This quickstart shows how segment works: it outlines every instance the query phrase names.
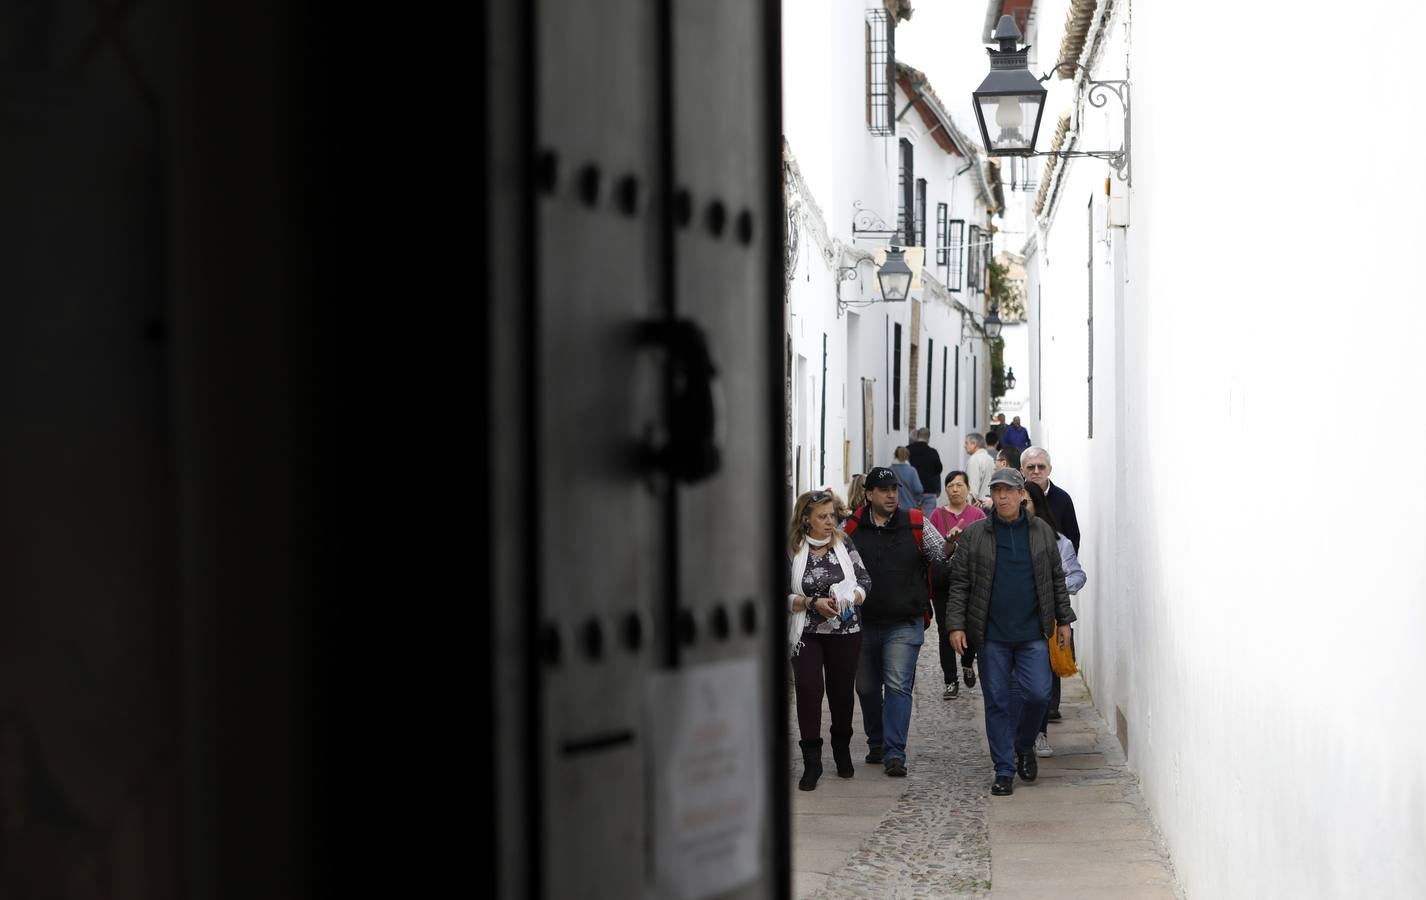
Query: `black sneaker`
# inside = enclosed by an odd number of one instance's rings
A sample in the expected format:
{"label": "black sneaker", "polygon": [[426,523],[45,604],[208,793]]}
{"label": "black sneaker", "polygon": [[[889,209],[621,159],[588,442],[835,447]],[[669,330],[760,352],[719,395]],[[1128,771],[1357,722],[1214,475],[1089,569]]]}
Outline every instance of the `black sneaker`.
{"label": "black sneaker", "polygon": [[1062,716],[1058,709],[1052,709],[1047,712],[1047,719],[1051,721],[1061,720]]}
{"label": "black sneaker", "polygon": [[1016,750],[1017,770],[1022,780],[1028,783],[1034,782],[1038,775],[1038,760],[1033,748],[1026,750]]}
{"label": "black sneaker", "polygon": [[905,764],[905,760],[899,757],[893,757],[886,760],[884,764],[884,771],[887,776],[898,777],[905,777],[907,773]]}
{"label": "black sneaker", "polygon": [[866,754],[865,761],[870,764],[878,764],[882,762],[882,748],[878,746],[870,747],[868,754]]}
{"label": "black sneaker", "polygon": [[996,776],[991,787],[991,794],[997,796],[1008,796],[1013,794],[1013,776]]}
{"label": "black sneaker", "polygon": [[945,686],[942,696],[943,700],[955,699],[959,693],[959,683],[953,682]]}
{"label": "black sneaker", "polygon": [[976,683],[976,675],[972,666],[963,666],[963,676],[967,688],[973,688]]}

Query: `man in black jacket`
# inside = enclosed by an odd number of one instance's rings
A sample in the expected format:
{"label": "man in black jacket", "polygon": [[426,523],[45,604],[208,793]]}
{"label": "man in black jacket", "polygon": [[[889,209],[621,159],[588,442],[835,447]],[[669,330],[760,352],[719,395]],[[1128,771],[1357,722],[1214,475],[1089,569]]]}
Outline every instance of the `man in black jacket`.
{"label": "man in black jacket", "polygon": [[[1006,467],[993,473],[990,484],[994,509],[989,517],[971,524],[961,535],[950,568],[946,624],[952,648],[962,654],[968,644],[977,648],[984,701],[986,730],[995,770],[992,795],[1011,795],[1015,771],[1028,783],[1036,780],[1038,772],[1034,746],[1052,686],[1047,637],[1066,647],[1074,617],[1054,530],[1042,519],[1026,516],[1022,473]],[[1019,690],[1011,690],[1012,675]]]}
{"label": "man in black jacket", "polygon": [[[917,658],[924,639],[924,613],[928,600],[928,566],[945,564],[945,542],[936,528],[924,522],[921,510],[898,508],[898,480],[890,468],[876,467],[865,476],[866,504],[855,518],[855,543],[871,580],[870,591],[860,611],[862,641],[855,684],[869,748],[867,763],[882,763],[887,776],[906,776],[906,747]],[[921,540],[915,539],[919,527]]]}
{"label": "man in black jacket", "polygon": [[928,516],[935,508],[940,489],[943,465],[938,453],[929,443],[930,433],[929,428],[921,427],[915,433],[915,440],[908,445],[909,461],[918,474],[922,487],[922,494],[918,497],[923,514]]}

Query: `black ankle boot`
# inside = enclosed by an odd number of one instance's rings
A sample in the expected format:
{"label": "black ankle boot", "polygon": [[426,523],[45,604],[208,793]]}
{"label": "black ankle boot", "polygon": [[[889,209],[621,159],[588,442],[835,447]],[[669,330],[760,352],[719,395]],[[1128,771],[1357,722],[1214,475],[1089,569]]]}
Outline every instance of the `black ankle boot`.
{"label": "black ankle boot", "polygon": [[850,736],[841,739],[833,738],[831,743],[837,774],[841,778],[850,778],[854,776],[855,772],[850,752]]}
{"label": "black ankle boot", "polygon": [[810,740],[804,740],[798,741],[802,751],[804,766],[804,772],[798,784],[799,789],[805,791],[814,790],[823,770],[821,755],[823,742],[821,738]]}

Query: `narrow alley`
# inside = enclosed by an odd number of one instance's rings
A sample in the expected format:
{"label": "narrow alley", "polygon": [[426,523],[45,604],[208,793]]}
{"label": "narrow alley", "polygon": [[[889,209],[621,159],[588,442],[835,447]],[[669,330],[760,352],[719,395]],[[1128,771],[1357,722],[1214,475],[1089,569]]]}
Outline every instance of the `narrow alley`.
{"label": "narrow alley", "polygon": [[1097,713],[1079,676],[1064,679],[1060,719],[1049,726],[1054,755],[1039,760],[1039,777],[1032,785],[1018,781],[1012,797],[990,797],[988,787],[991,777],[980,690],[962,688],[959,698],[943,701],[936,652],[928,637],[919,656],[906,779],[886,777],[880,765],[863,764],[860,709],[854,717],[853,751],[858,770],[852,779],[838,778],[830,767],[813,792],[797,791],[798,760],[792,774],[793,893],[796,898],[966,898],[1088,900],[1182,900],[1168,855],[1117,740]]}

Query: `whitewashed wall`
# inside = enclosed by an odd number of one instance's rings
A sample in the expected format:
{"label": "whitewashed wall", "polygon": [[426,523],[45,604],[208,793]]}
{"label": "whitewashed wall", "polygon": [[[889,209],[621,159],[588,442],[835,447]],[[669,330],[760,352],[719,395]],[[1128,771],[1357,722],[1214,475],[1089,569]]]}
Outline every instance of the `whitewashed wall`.
{"label": "whitewashed wall", "polygon": [[[1031,291],[1042,289],[1038,378],[1046,413],[1038,431],[1054,454],[1055,475],[1076,497],[1090,586],[1079,596],[1081,656],[1097,704],[1112,726],[1123,712],[1130,756],[1189,898],[1426,897],[1426,726],[1418,712],[1425,675],[1419,649],[1426,630],[1426,524],[1414,511],[1411,454],[1426,432],[1419,412],[1393,400],[1426,387],[1426,298],[1412,266],[1394,260],[1426,237],[1419,213],[1426,195],[1421,179],[1364,163],[1358,148],[1387,131],[1406,149],[1421,146],[1420,78],[1409,40],[1426,32],[1426,11],[1417,3],[1389,0],[1353,18],[1342,8],[1270,3],[1245,22],[1239,4],[1211,0],[1198,4],[1136,4],[1132,37],[1134,180],[1129,227],[1096,244],[1094,438],[1087,438],[1086,205],[1103,191],[1104,165],[1077,160],[1052,226],[1028,263]],[[1040,7],[1041,49],[1058,45],[1063,2]],[[1386,434],[1399,459],[1358,442],[1362,433]],[[1350,223],[1391,239],[1380,253]],[[1116,51],[1098,74],[1114,78],[1124,56]],[[1240,46],[1254,34],[1272,33],[1263,50]]]}

